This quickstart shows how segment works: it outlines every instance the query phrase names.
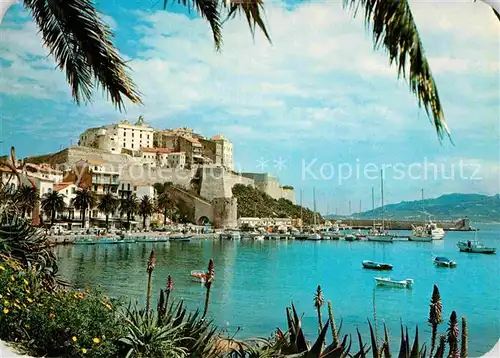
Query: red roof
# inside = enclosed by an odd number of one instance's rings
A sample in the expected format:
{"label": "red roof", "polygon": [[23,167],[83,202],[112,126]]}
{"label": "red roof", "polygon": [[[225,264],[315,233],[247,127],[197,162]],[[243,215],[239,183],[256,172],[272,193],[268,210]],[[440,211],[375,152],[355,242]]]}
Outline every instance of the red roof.
{"label": "red roof", "polygon": [[157,148],[141,147],[140,151],[141,150],[143,152],[152,153],[156,153],[167,154],[171,152],[171,150],[167,148]]}
{"label": "red roof", "polygon": [[54,185],[54,191],[59,191],[63,189],[64,189],[74,183],[72,182],[64,182]]}

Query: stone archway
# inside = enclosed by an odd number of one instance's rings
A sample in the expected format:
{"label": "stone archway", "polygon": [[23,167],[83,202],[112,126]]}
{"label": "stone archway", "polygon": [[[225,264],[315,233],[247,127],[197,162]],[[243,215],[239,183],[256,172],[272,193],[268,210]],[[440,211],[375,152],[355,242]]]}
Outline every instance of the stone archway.
{"label": "stone archway", "polygon": [[210,219],[206,216],[202,216],[197,220],[197,224],[200,225],[205,225],[210,224]]}

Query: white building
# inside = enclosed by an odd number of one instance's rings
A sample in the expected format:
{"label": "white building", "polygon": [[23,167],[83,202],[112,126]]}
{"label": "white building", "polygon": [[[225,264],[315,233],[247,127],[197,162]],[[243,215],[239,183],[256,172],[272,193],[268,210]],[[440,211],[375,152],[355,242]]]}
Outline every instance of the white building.
{"label": "white building", "polygon": [[117,154],[121,153],[123,149],[134,151],[138,151],[141,147],[149,148],[153,148],[153,137],[154,129],[145,122],[141,115],[135,125],[127,121],[122,121],[116,124],[88,129],[80,135],[79,146],[89,147],[108,151]]}
{"label": "white building", "polygon": [[155,199],[156,195],[155,190],[153,186],[149,184],[144,182],[139,182],[125,181],[121,180],[118,189],[118,197],[121,199],[126,198],[131,195],[135,194],[138,200],[147,195],[152,199]]}
{"label": "white building", "polygon": [[233,159],[233,145],[228,139],[221,135],[217,135],[211,138],[211,139],[217,143],[220,143],[222,155],[221,156],[221,165],[225,168],[230,171],[234,170]]}

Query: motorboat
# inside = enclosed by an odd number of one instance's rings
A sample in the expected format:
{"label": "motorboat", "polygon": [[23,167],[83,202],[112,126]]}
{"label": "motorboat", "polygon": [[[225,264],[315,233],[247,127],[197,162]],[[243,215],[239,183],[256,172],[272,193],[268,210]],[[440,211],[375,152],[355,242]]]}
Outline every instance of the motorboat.
{"label": "motorboat", "polygon": [[344,236],[344,240],[347,241],[353,241],[357,240],[356,236],[351,234],[348,234]]}
{"label": "motorboat", "polygon": [[443,257],[435,257],[434,259],[434,263],[439,267],[456,267],[456,262],[448,259],[449,258]]}
{"label": "motorboat", "polygon": [[317,241],[321,240],[322,238],[320,234],[318,233],[313,233],[308,235],[306,240]]}
{"label": "motorboat", "polygon": [[93,245],[98,243],[97,240],[94,239],[90,237],[83,237],[85,238],[80,238],[75,240],[74,243],[76,245]]}
{"label": "motorboat", "polygon": [[220,234],[220,238],[222,239],[233,240],[240,240],[241,238],[241,234],[237,231],[227,231],[225,232]]}
{"label": "motorboat", "polygon": [[205,271],[201,270],[192,270],[190,274],[190,275],[193,279],[202,283],[206,282],[207,274]]}
{"label": "motorboat", "polygon": [[431,236],[433,240],[440,240],[444,239],[445,233],[444,229],[443,228],[439,228],[435,222],[429,221],[425,228],[426,233]]}
{"label": "motorboat", "polygon": [[496,248],[492,248],[484,246],[483,244],[476,240],[467,240],[469,241],[465,241],[457,242],[457,245],[460,251],[461,252],[476,253],[491,254],[495,254],[496,252]]}
{"label": "motorboat", "polygon": [[411,289],[414,283],[413,279],[409,278],[402,280],[393,280],[392,278],[388,277],[375,277],[375,282],[376,280],[377,285],[381,286],[397,288],[404,288]]}
{"label": "motorboat", "polygon": [[433,240],[432,234],[429,234],[427,230],[421,226],[417,227],[413,226],[412,235],[410,236],[408,240],[410,241],[421,242],[432,242]]}
{"label": "motorboat", "polygon": [[379,233],[375,235],[368,235],[367,237],[368,241],[379,242],[383,242],[392,243],[394,238],[394,236],[390,234],[386,233]]}
{"label": "motorboat", "polygon": [[391,270],[393,269],[393,265],[385,263],[381,263],[367,260],[363,261],[362,260],[362,264],[363,268],[367,269],[378,270]]}
{"label": "motorboat", "polygon": [[359,231],[355,234],[353,235],[355,236],[357,240],[361,240],[366,239],[367,235],[361,232],[361,230],[357,230]]}

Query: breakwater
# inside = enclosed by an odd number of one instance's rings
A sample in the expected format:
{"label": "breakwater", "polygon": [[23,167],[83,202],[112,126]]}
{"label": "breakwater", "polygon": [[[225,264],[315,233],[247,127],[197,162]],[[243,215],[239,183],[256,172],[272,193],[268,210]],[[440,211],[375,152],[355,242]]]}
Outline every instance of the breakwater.
{"label": "breakwater", "polygon": [[[412,230],[413,226],[422,226],[426,224],[426,222],[422,221],[392,220],[386,220],[384,224],[385,228],[391,230]],[[446,231],[475,231],[476,229],[470,226],[467,219],[463,219],[454,222],[450,221],[438,221],[436,222],[438,226],[443,228]],[[354,219],[352,220],[343,220],[343,223],[353,227],[353,229],[370,229],[373,225],[373,220]],[[381,219],[375,220],[376,225],[381,225],[382,221]]]}

